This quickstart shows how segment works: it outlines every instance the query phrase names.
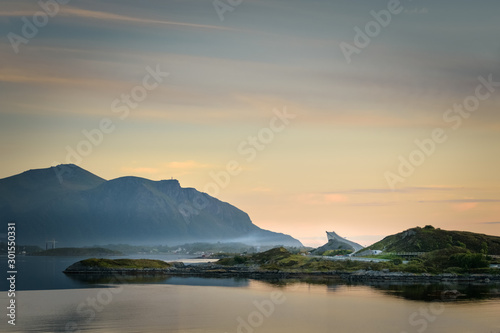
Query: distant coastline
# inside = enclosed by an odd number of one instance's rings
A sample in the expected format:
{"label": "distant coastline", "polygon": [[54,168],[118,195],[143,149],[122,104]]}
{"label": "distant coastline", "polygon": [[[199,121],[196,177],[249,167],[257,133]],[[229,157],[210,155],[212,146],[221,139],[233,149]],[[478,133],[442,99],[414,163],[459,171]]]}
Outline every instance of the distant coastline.
{"label": "distant coastline", "polygon": [[62,248],[48,249],[43,251],[35,252],[27,254],[33,256],[104,256],[123,255],[123,253],[119,251],[110,250],[105,248],[92,247],[90,248]]}

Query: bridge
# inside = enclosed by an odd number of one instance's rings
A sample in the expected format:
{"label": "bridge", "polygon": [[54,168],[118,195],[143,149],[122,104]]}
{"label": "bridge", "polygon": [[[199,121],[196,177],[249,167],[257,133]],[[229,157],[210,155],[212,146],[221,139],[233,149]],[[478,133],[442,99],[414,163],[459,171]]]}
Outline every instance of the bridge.
{"label": "bridge", "polygon": [[412,258],[424,255],[424,254],[428,252],[394,252],[390,253],[386,253],[389,254],[400,256],[406,258]]}

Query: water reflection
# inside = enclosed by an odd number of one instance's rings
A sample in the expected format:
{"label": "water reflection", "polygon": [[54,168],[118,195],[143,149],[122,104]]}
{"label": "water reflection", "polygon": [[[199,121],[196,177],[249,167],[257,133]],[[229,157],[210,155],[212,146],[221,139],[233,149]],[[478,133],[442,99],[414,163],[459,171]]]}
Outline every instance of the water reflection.
{"label": "water reflection", "polygon": [[107,285],[120,284],[160,284],[179,285],[202,286],[240,287],[247,287],[249,284],[249,280],[241,278],[209,278],[187,277],[143,274],[125,275],[103,275],[93,274],[91,275],[67,275],[69,278],[82,284],[86,284],[90,286],[97,286],[102,287]]}
{"label": "water reflection", "polygon": [[369,285],[373,288],[381,291],[388,295],[400,297],[410,300],[429,301],[434,301],[438,300],[443,302],[466,301],[474,301],[500,298],[500,284],[453,284],[447,283],[445,284],[375,284]]}
{"label": "water reflection", "polygon": [[452,283],[422,284],[395,282],[376,283],[347,282],[339,278],[330,278],[326,279],[306,279],[302,280],[296,279],[266,280],[260,280],[261,282],[274,287],[293,287],[294,285],[301,284],[318,286],[325,285],[327,291],[332,293],[340,291],[344,287],[360,287],[364,286],[383,294],[408,300],[432,302],[431,301],[453,302],[460,301],[477,301],[493,299],[500,299],[500,284],[464,284]]}
{"label": "water reflection", "polygon": [[[325,286],[327,292],[334,293],[345,287],[365,286],[385,295],[411,300],[428,302],[438,300],[444,302],[467,301],[476,301],[492,299],[500,299],[500,284],[412,284],[394,282],[380,283],[356,283],[346,282],[339,278],[313,279],[280,279],[258,280],[260,284],[273,288],[283,289],[297,287],[297,285],[316,286]],[[241,278],[213,278],[137,275],[120,275],[119,277],[107,275],[69,275],[70,278],[82,284],[86,284],[93,287],[98,286],[118,284],[158,284],[204,286],[235,287],[249,287],[251,282],[256,280]]]}

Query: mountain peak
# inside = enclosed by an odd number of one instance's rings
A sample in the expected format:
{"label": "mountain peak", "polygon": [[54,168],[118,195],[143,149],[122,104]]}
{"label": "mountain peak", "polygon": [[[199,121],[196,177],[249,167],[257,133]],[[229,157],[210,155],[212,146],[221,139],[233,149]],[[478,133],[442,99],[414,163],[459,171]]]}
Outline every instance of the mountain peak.
{"label": "mountain peak", "polygon": [[176,244],[188,242],[205,242],[232,241],[244,238],[253,244],[264,245],[284,245],[301,246],[300,242],[290,236],[261,229],[252,222],[246,213],[233,206],[192,188],[182,188],[178,180],[173,178],[157,181],[131,176],[122,177],[107,181],[73,164],[62,164],[51,168],[30,170],[18,175],[0,180],[0,220],[16,220],[19,224],[19,241],[28,244],[41,244],[47,239],[57,239],[61,245],[72,246],[118,242],[133,244]]}
{"label": "mountain peak", "polygon": [[29,189],[33,191],[46,190],[75,187],[79,189],[92,188],[106,181],[105,180],[73,164],[63,164],[53,167],[37,169],[31,169],[16,175],[0,179],[0,182],[4,185],[16,188],[20,188]]}
{"label": "mountain peak", "polygon": [[61,164],[54,167],[50,167],[49,169],[39,169],[42,170],[48,170],[53,173],[60,185],[67,186],[76,186],[85,188],[89,188],[94,187],[106,181],[106,180],[74,164]]}
{"label": "mountain peak", "polygon": [[180,188],[180,182],[176,179],[172,179],[174,178],[167,180],[162,180],[161,179],[160,184],[170,187],[176,187]]}

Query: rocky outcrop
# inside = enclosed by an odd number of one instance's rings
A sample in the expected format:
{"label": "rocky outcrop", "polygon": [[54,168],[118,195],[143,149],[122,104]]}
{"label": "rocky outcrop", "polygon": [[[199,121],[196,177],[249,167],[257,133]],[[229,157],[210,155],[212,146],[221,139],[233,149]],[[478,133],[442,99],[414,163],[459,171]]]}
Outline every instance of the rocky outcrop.
{"label": "rocky outcrop", "polygon": [[321,254],[327,251],[334,250],[349,250],[355,252],[363,249],[363,246],[354,242],[348,240],[340,236],[334,232],[326,232],[328,240],[326,244],[310,252],[317,254]]}

